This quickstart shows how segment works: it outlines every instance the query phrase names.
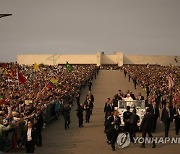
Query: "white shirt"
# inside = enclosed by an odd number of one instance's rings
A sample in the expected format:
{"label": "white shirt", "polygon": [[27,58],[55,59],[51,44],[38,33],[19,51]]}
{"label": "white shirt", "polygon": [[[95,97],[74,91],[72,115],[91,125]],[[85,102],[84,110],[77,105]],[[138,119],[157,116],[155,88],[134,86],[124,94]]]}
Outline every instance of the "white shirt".
{"label": "white shirt", "polygon": [[177,109],[179,115],[180,117],[180,108]]}
{"label": "white shirt", "polygon": [[27,133],[27,141],[31,141],[32,139],[31,132],[32,128],[28,128]]}

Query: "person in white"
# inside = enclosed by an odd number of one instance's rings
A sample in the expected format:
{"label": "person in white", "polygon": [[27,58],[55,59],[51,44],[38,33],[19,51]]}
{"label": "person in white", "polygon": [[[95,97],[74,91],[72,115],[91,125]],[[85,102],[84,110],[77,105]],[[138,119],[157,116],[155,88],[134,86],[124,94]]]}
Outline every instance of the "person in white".
{"label": "person in white", "polygon": [[127,102],[127,106],[133,107],[133,100],[131,96],[129,95],[131,94],[127,94],[126,98],[123,98],[123,100]]}

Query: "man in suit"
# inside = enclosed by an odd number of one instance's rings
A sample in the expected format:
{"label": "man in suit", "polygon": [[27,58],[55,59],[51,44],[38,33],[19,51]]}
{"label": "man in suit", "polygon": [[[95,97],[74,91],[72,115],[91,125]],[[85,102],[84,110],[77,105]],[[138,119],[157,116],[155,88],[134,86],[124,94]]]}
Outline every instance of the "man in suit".
{"label": "man in suit", "polygon": [[108,122],[110,126],[109,130],[110,128],[110,137],[112,150],[115,151],[115,143],[117,139],[120,129],[120,127],[121,121],[119,116],[118,115],[118,111],[114,111],[112,116],[110,118],[109,116]]}
{"label": "man in suit", "polygon": [[141,93],[140,91],[137,97],[137,100],[144,100],[144,96],[141,95]]}
{"label": "man in suit", "polygon": [[151,113],[153,116],[153,125],[152,132],[155,132],[156,128],[157,120],[159,117],[159,109],[156,105],[156,102],[154,101],[153,100],[151,109]]}
{"label": "man in suit", "polygon": [[91,102],[90,114],[92,115],[92,113],[94,106],[94,96],[90,90],[88,96],[89,94],[89,98]]}
{"label": "man in suit", "polygon": [[136,74],[133,78],[134,87],[136,90],[137,82],[137,78]]}
{"label": "man in suit", "polygon": [[79,128],[83,127],[83,117],[84,105],[82,104],[80,104],[79,108],[75,111],[77,111],[77,114],[76,114],[79,120]]}
{"label": "man in suit", "polygon": [[91,91],[92,81],[93,80],[89,79],[88,84],[89,91]]}
{"label": "man in suit", "polygon": [[93,104],[91,100],[89,94],[88,96],[87,94],[86,99],[84,103],[84,108],[86,112],[86,123],[89,123],[90,118],[91,114],[91,111],[93,107]]}
{"label": "man in suit", "polygon": [[172,120],[172,109],[170,107],[169,103],[166,103],[166,105],[163,109],[161,115],[161,123],[164,123],[165,131],[165,137],[168,137],[169,130],[170,124]]}
{"label": "man in suit", "polygon": [[128,73],[128,77],[129,81],[129,83],[131,78],[130,74],[131,73]]}
{"label": "man in suit", "polygon": [[130,97],[134,100],[136,100],[136,98],[133,92],[131,90],[130,93]]}
{"label": "man in suit", "polygon": [[152,108],[152,102],[150,97],[149,96],[145,102],[145,106],[151,108]]}
{"label": "man in suit", "polygon": [[116,108],[118,105],[118,101],[121,100],[122,100],[122,91],[120,90],[118,90],[118,92],[114,97],[114,101]]}
{"label": "man in suit", "polygon": [[105,118],[107,118],[108,113],[110,113],[114,111],[114,106],[110,98],[107,98],[107,102],[105,104],[104,108]]}
{"label": "man in suit", "polygon": [[75,95],[77,104],[77,109],[80,105],[80,97],[81,95],[79,90],[78,90]]}
{"label": "man in suit", "polygon": [[31,121],[29,120],[27,124],[27,129],[24,137],[26,150],[26,153],[34,153],[35,149],[35,146],[38,144],[36,131],[33,127],[33,125]]}
{"label": "man in suit", "polygon": [[180,127],[180,105],[178,104],[176,104],[173,110],[173,113],[175,121],[175,127],[176,135],[180,134],[179,133]]}
{"label": "man in suit", "polygon": [[34,126],[36,129],[38,140],[38,146],[42,146],[42,135],[41,134],[44,122],[44,119],[42,115],[42,111],[39,109],[37,109],[36,113],[37,113],[35,118],[35,122]]}
{"label": "man in suit", "polygon": [[71,105],[68,104],[64,104],[62,112],[62,114],[64,118],[65,126],[65,130],[69,129],[70,121],[70,115]]}
{"label": "man in suit", "polygon": [[[148,134],[148,136],[152,138],[153,137],[151,132],[152,128],[153,118],[152,114],[150,113],[151,109],[149,107],[148,109],[147,107],[146,112],[142,121],[141,124],[140,129],[141,127],[142,132],[142,136],[144,139],[144,141],[141,146],[143,148],[145,148],[145,139],[147,132]],[[155,148],[156,146],[154,141],[153,144],[152,148]]]}
{"label": "man in suit", "polygon": [[129,120],[130,124],[130,136],[131,142],[134,142],[134,139],[132,138],[136,137],[137,125],[137,124],[140,120],[140,118],[136,113],[136,109],[134,108],[130,117],[130,122]]}
{"label": "man in suit", "polygon": [[132,113],[131,111],[130,113],[130,106],[127,106],[126,108],[127,112],[126,110],[123,114],[124,128],[125,132],[129,132],[130,134],[130,117]]}

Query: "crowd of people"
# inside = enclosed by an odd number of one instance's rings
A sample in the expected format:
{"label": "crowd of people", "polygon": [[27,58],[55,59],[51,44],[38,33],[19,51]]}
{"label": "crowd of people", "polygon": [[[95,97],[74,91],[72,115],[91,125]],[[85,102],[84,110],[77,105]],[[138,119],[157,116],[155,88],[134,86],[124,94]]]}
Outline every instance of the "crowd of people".
{"label": "crowd of people", "polygon": [[180,101],[180,67],[176,66],[169,66],[151,65],[126,65],[128,66],[123,66],[123,69],[125,77],[128,76],[129,83],[132,80],[135,90],[137,85],[138,85],[143,88],[146,92],[147,96],[147,98],[153,98],[156,100],[157,106],[163,108],[165,104],[165,102],[168,102],[172,104],[178,104],[176,103]]}
{"label": "crowd of people", "polygon": [[110,64],[105,65],[105,64],[99,67],[101,68],[99,69],[104,70],[116,70],[123,69],[116,64],[114,64],[108,65]]}
{"label": "crowd of people", "polygon": [[[120,90],[118,92],[112,99],[108,97],[104,107],[105,119],[105,133],[107,137],[107,143],[111,145],[113,152],[115,149],[115,143],[119,132],[124,131],[129,133],[131,141],[132,143],[138,129],[137,124],[140,120],[140,119],[136,112],[136,108],[130,111],[130,107],[127,103],[126,110],[123,114],[123,119],[121,119],[117,110],[119,100],[128,101],[135,101],[143,100],[147,109],[141,124],[142,136],[145,138],[147,132],[152,137],[151,132],[155,132],[158,117],[164,125],[165,131],[165,137],[167,137],[169,131],[170,123],[175,119],[175,127],[176,135],[178,135],[180,130],[180,67],[171,66],[147,65],[126,65],[120,68],[116,65],[104,65],[100,67],[93,65],[71,65],[67,63],[66,65],[58,65],[52,66],[40,64],[40,65],[35,64],[30,66],[24,65],[20,65],[16,63],[2,63],[0,66],[0,147],[0,151],[6,152],[9,151],[17,151],[25,148],[27,153],[32,153],[35,149],[35,145],[42,146],[42,128],[46,127],[46,124],[51,123],[59,118],[61,113],[64,118],[64,126],[65,130],[70,129],[70,124],[71,120],[70,115],[72,105],[73,107],[73,102],[77,102],[77,114],[79,128],[84,127],[84,124],[83,114],[85,110],[85,122],[89,124],[91,116],[93,113],[94,101],[94,97],[91,91],[93,81],[98,74],[99,70],[120,70],[124,72],[124,76],[128,78],[129,82],[133,82],[135,90],[139,86],[145,90],[147,96],[142,96],[141,93],[135,94],[129,90],[125,93]],[[88,86],[89,93],[88,93],[84,102],[80,101],[81,91],[86,86]],[[122,120],[124,124],[124,129],[121,130]],[[141,147],[145,147],[145,143],[143,143]],[[155,147],[154,142],[152,147]]]}
{"label": "crowd of people", "polygon": [[147,65],[139,65],[130,66],[128,65],[123,67],[125,78],[128,74],[128,79],[130,83],[131,79],[132,81],[136,90],[136,85],[138,85],[143,88],[146,92],[147,99],[146,100],[146,106],[150,107],[155,106],[156,110],[153,112],[157,114],[156,115],[153,132],[154,130],[155,132],[157,118],[158,118],[159,109],[161,109],[162,113],[160,121],[164,124],[165,132],[165,137],[169,137],[168,136],[170,125],[174,118],[175,124],[175,131],[177,136],[179,134],[180,126],[180,67],[171,65],[169,66],[151,65],[147,64]]}
{"label": "crowd of people", "polygon": [[[132,143],[138,129],[137,124],[139,121],[139,117],[136,112],[136,108],[130,111],[130,106],[128,105],[128,101],[139,100],[144,100],[146,109],[146,113],[145,113],[140,126],[140,130],[142,131],[142,137],[145,138],[147,133],[151,138],[156,129],[157,120],[159,117],[160,122],[164,124],[164,137],[169,137],[169,131],[170,125],[174,120],[175,126],[175,134],[178,135],[180,130],[180,71],[180,67],[170,66],[148,65],[126,65],[128,66],[123,66],[122,70],[126,78],[128,75],[128,80],[134,84],[134,90],[139,86],[146,92],[146,96],[142,96],[140,92],[136,97],[129,89],[125,94],[120,89],[113,99],[107,98],[104,109],[105,117],[105,133],[107,137],[107,143],[111,145],[113,152],[115,149],[115,143],[119,133],[122,132],[128,132],[130,135],[130,139]],[[126,110],[123,114],[123,120],[119,115],[117,108],[119,100],[127,101],[127,105]],[[124,123],[123,129],[120,128],[122,119]],[[145,141],[141,147],[145,149]],[[156,148],[155,142],[153,142],[153,148]]]}
{"label": "crowd of people", "polygon": [[[25,148],[27,153],[34,152],[35,145],[42,146],[42,137],[41,133],[42,129],[45,125],[54,121],[58,119],[59,115],[62,114],[65,120],[65,129],[69,129],[70,118],[69,116],[70,110],[75,98],[77,101],[78,111],[81,105],[80,100],[81,89],[86,86],[87,86],[89,82],[92,82],[93,78],[98,74],[99,68],[94,65],[72,65],[68,64],[64,65],[60,65],[52,66],[40,64],[40,65],[35,64],[30,66],[24,65],[20,65],[16,63],[2,63],[0,66],[0,133],[0,151],[6,152],[9,151],[17,151]],[[89,122],[90,118],[88,109],[89,101],[88,97],[93,95],[88,94],[87,98],[87,103],[83,104],[83,107],[86,111],[87,117],[86,121]],[[90,108],[90,112],[92,115],[92,104]],[[80,122],[82,121],[79,115]]]}

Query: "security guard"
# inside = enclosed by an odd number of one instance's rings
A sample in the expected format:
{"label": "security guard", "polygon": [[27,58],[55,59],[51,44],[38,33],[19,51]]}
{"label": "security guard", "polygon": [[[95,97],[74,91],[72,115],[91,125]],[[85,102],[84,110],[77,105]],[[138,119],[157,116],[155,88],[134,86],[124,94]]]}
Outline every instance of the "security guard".
{"label": "security guard", "polygon": [[108,121],[110,126],[110,137],[112,150],[115,151],[115,143],[117,139],[120,129],[120,127],[121,121],[119,116],[118,115],[118,111],[115,110],[113,113],[113,114],[109,119]]}
{"label": "security guard", "polygon": [[[142,132],[142,137],[144,138],[144,142],[142,144],[141,148],[145,148],[145,141],[146,133],[148,133],[148,135],[151,139],[153,137],[151,132],[152,130],[153,121],[153,117],[151,113],[150,114],[151,109],[149,107],[148,109],[147,107],[146,112],[143,119],[141,123],[141,127],[140,125]],[[153,144],[152,148],[155,148],[156,146],[154,141],[153,140]]]}

